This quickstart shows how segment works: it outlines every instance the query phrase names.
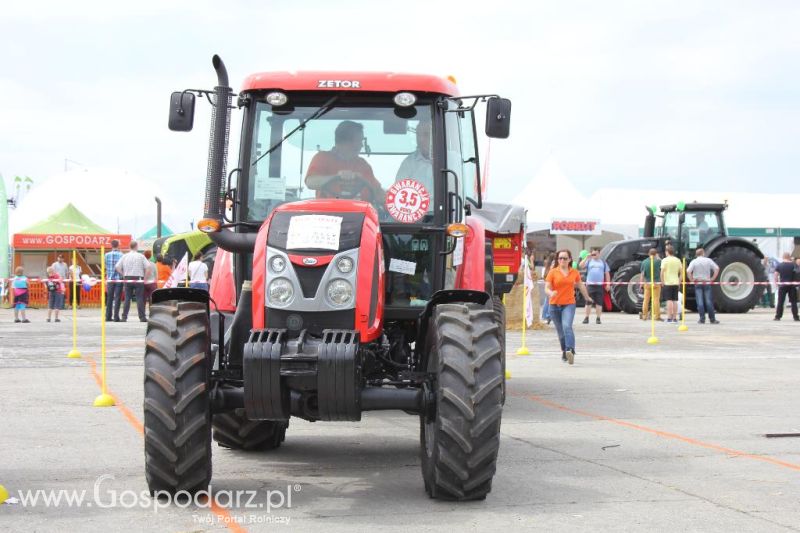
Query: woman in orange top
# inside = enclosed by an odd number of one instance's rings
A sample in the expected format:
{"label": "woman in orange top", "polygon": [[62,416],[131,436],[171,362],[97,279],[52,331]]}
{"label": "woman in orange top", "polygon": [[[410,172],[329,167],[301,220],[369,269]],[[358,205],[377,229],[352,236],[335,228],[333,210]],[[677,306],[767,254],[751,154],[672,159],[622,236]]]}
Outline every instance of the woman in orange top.
{"label": "woman in orange top", "polygon": [[575,336],[572,327],[576,309],[575,290],[576,285],[584,297],[588,305],[593,305],[594,301],[590,297],[578,271],[572,267],[572,256],[569,250],[564,249],[556,253],[557,266],[547,274],[545,282],[545,292],[549,298],[550,316],[557,332],[562,352],[562,361],[567,361],[571,366],[574,362],[575,348]]}
{"label": "woman in orange top", "polygon": [[171,275],[172,269],[167,258],[158,253],[156,266],[157,270],[157,287],[162,288]]}

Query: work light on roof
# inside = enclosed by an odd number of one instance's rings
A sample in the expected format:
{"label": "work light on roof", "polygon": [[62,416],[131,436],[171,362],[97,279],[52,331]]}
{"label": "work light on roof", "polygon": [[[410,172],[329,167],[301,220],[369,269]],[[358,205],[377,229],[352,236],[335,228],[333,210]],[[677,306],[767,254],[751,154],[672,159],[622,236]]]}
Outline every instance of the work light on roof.
{"label": "work light on roof", "polygon": [[394,96],[394,102],[397,106],[404,107],[408,107],[413,105],[416,101],[416,97],[414,94],[407,92],[400,92]]}
{"label": "work light on roof", "polygon": [[280,92],[270,92],[266,97],[266,102],[273,106],[282,106],[286,104],[288,100],[287,94]]}

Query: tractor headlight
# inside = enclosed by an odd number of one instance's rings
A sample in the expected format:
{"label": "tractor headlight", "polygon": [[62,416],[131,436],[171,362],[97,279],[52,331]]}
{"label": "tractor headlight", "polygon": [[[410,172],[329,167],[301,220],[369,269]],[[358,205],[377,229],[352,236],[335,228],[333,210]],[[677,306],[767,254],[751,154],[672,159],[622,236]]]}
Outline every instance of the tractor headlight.
{"label": "tractor headlight", "polygon": [[337,269],[343,274],[347,274],[352,271],[354,266],[354,262],[352,258],[345,256],[338,259],[336,265]]}
{"label": "tractor headlight", "polygon": [[274,305],[283,306],[287,304],[293,297],[293,287],[290,281],[284,278],[279,278],[274,280],[269,284],[268,291],[268,301]]}
{"label": "tractor headlight", "polygon": [[337,306],[344,306],[353,300],[353,287],[348,281],[341,279],[336,279],[327,284],[327,295],[330,302]]}
{"label": "tractor headlight", "polygon": [[286,263],[285,259],[280,256],[274,256],[270,261],[270,268],[273,272],[277,273],[281,273],[285,269]]}

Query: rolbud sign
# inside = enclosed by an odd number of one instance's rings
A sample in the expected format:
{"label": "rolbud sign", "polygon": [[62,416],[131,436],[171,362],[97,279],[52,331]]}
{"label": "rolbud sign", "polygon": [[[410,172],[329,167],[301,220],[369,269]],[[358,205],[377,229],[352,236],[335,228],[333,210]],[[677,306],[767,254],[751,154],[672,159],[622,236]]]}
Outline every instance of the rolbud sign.
{"label": "rolbud sign", "polygon": [[131,241],[131,235],[99,234],[14,234],[13,245],[15,249],[35,249],[72,248],[99,249],[101,246],[110,249],[112,240],[119,240],[121,248],[127,248]]}
{"label": "rolbud sign", "polygon": [[563,218],[559,219],[553,219],[551,223],[550,234],[554,235],[561,234],[586,235],[601,235],[601,229],[599,220],[585,219],[580,219]]}

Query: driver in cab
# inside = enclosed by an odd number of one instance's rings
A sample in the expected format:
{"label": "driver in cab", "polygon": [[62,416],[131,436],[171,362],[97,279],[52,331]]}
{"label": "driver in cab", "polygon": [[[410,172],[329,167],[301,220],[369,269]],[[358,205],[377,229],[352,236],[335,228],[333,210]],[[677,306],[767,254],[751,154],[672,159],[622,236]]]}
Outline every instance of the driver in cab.
{"label": "driver in cab", "polygon": [[341,122],[335,129],[335,144],[331,150],[318,152],[312,159],[307,170],[305,181],[307,187],[317,191],[316,198],[337,198],[361,200],[377,204],[383,196],[381,185],[375,177],[371,166],[359,154],[364,143],[363,125],[356,122],[346,120]]}

